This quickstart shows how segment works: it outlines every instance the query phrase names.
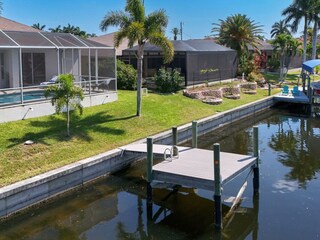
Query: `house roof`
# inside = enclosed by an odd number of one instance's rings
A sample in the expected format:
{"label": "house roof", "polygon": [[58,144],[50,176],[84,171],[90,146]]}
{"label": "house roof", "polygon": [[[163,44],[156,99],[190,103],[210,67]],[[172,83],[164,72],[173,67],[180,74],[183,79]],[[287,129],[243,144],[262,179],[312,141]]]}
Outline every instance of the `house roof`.
{"label": "house roof", "polygon": [[99,43],[73,35],[69,33],[57,33],[33,31],[32,32],[22,31],[12,31],[0,30],[0,48],[113,48],[106,45]]}
{"label": "house roof", "polygon": [[17,22],[3,17],[0,17],[0,28],[1,30],[18,31],[38,32],[39,32],[39,30],[27,25],[20,23]]}
{"label": "house roof", "polygon": [[[115,32],[111,33],[110,33],[96,37],[93,37],[89,38],[90,40],[103,44],[113,47],[114,47],[114,35],[117,33]],[[128,40],[126,37],[119,46],[119,47],[114,48],[116,49],[116,54],[117,56],[121,56],[122,55],[122,51],[128,48]]]}
{"label": "house roof", "polygon": [[[211,40],[205,39],[194,39],[192,40],[181,40],[171,41],[173,44],[175,53],[176,52],[218,52],[235,51],[231,49],[218,44]],[[155,52],[162,52],[161,48],[158,47],[149,43],[145,43],[144,51]],[[139,46],[135,46],[132,48],[124,50],[126,51],[137,51],[138,47]]]}
{"label": "house roof", "polygon": [[[269,43],[265,41],[261,41],[263,40],[259,41],[258,42],[257,46],[259,50],[264,51],[273,51],[274,49],[274,47]],[[248,44],[248,50],[254,51],[253,50],[255,49],[251,46],[253,45]]]}

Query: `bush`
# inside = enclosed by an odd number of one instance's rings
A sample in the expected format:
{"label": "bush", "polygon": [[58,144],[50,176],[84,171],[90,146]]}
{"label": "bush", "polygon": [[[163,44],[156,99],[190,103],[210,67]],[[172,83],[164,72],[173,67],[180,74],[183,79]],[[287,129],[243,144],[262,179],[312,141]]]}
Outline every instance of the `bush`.
{"label": "bush", "polygon": [[135,90],[137,87],[137,70],[136,70],[130,65],[123,62],[119,60],[117,60],[117,87],[118,89],[129,90]]}
{"label": "bush", "polygon": [[183,79],[178,71],[174,69],[173,71],[168,71],[164,68],[160,68],[162,69],[159,69],[156,75],[154,76],[154,80],[158,91],[159,91],[162,93],[166,93],[175,92],[181,89],[180,85],[183,81]]}
{"label": "bush", "polygon": [[267,65],[268,65],[270,71],[274,71],[278,70],[280,66],[280,62],[279,59],[274,56],[272,58],[268,59]]}
{"label": "bush", "polygon": [[255,71],[255,67],[254,61],[251,57],[246,55],[242,55],[239,60],[238,71],[238,75],[242,75],[243,72],[246,76],[253,71]]}
{"label": "bush", "polygon": [[258,82],[256,83],[260,86],[262,86],[265,82],[264,76],[260,73],[252,72],[248,75],[247,80],[250,82]]}

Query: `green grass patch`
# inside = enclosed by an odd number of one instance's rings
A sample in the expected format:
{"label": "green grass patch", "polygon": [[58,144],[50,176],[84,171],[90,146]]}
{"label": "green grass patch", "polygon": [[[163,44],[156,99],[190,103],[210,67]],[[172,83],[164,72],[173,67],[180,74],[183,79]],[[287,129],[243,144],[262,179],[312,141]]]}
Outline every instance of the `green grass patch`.
{"label": "green grass patch", "polygon": [[[239,100],[223,99],[223,104],[215,106],[205,104],[200,101],[182,96],[181,92],[176,94],[162,95],[151,93],[143,97],[142,116],[136,118],[136,92],[128,91],[118,91],[119,100],[115,102],[84,109],[84,114],[80,116],[72,116],[71,123],[71,138],[66,137],[66,123],[63,116],[55,115],[0,124],[0,186],[6,185],[85,158],[116,148],[134,141],[169,129],[173,126],[177,126],[220,112],[266,97],[269,91],[258,89],[256,96],[242,94]],[[24,145],[25,140],[32,140],[36,143],[32,145]],[[275,94],[279,90],[273,90]]]}
{"label": "green grass patch", "polygon": [[[301,70],[289,70],[285,80],[285,85],[297,85],[299,80],[299,86],[300,85],[302,85],[302,80],[301,78],[299,79],[300,73],[301,75]],[[264,73],[263,75],[266,80],[267,81],[273,84],[278,84],[279,82],[279,73]],[[320,80],[320,76],[315,74],[311,76],[311,80],[314,81],[318,81]],[[283,83],[282,85],[284,85]]]}

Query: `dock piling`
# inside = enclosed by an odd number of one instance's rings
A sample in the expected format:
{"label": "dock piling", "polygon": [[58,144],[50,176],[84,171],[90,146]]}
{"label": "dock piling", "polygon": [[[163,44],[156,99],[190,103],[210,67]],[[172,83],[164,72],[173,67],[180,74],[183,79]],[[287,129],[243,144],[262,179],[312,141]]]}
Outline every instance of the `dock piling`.
{"label": "dock piling", "polygon": [[271,83],[268,83],[268,96],[271,96]]}
{"label": "dock piling", "polygon": [[221,189],[220,170],[220,144],[216,143],[213,145],[214,163],[214,178],[215,190],[214,194],[215,210],[215,227],[218,229],[222,229],[222,212],[221,193]]}
{"label": "dock piling", "polygon": [[258,195],[259,191],[259,141],[258,126],[254,126],[253,129],[253,133],[254,151],[254,157],[256,157],[256,160],[255,165],[253,169],[253,175],[254,173],[253,181],[254,195]]}
{"label": "dock piling", "polygon": [[177,140],[177,127],[172,127],[172,142],[173,156],[177,156],[178,155]]}
{"label": "dock piling", "polygon": [[192,148],[197,148],[197,142],[198,126],[198,122],[196,121],[192,121]]}
{"label": "dock piling", "polygon": [[172,145],[175,146],[177,145],[177,127],[175,126],[173,127],[172,128]]}
{"label": "dock piling", "polygon": [[152,188],[151,184],[153,179],[153,173],[152,169],[153,165],[153,139],[151,138],[147,138],[147,212],[148,218],[152,217]]}

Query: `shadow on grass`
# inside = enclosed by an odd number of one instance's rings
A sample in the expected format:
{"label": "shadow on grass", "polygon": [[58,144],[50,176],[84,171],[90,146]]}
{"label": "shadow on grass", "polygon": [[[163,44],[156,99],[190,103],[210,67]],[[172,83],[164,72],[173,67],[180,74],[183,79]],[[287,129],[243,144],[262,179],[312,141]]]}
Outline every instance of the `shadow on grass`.
{"label": "shadow on grass", "polygon": [[9,148],[23,143],[28,140],[31,140],[37,143],[41,143],[46,145],[50,145],[49,141],[52,140],[59,142],[72,140],[74,138],[78,138],[88,142],[90,142],[94,139],[90,136],[90,132],[98,132],[107,134],[112,135],[122,135],[126,132],[121,129],[111,128],[105,125],[105,123],[117,121],[122,121],[130,119],[135,117],[134,115],[121,118],[115,118],[111,115],[109,115],[104,112],[99,112],[85,117],[71,113],[70,130],[70,137],[67,136],[66,119],[55,115],[50,116],[48,120],[30,120],[29,127],[43,129],[38,132],[29,132],[25,133],[23,137],[19,138],[11,138],[8,140],[12,143],[8,146]]}

